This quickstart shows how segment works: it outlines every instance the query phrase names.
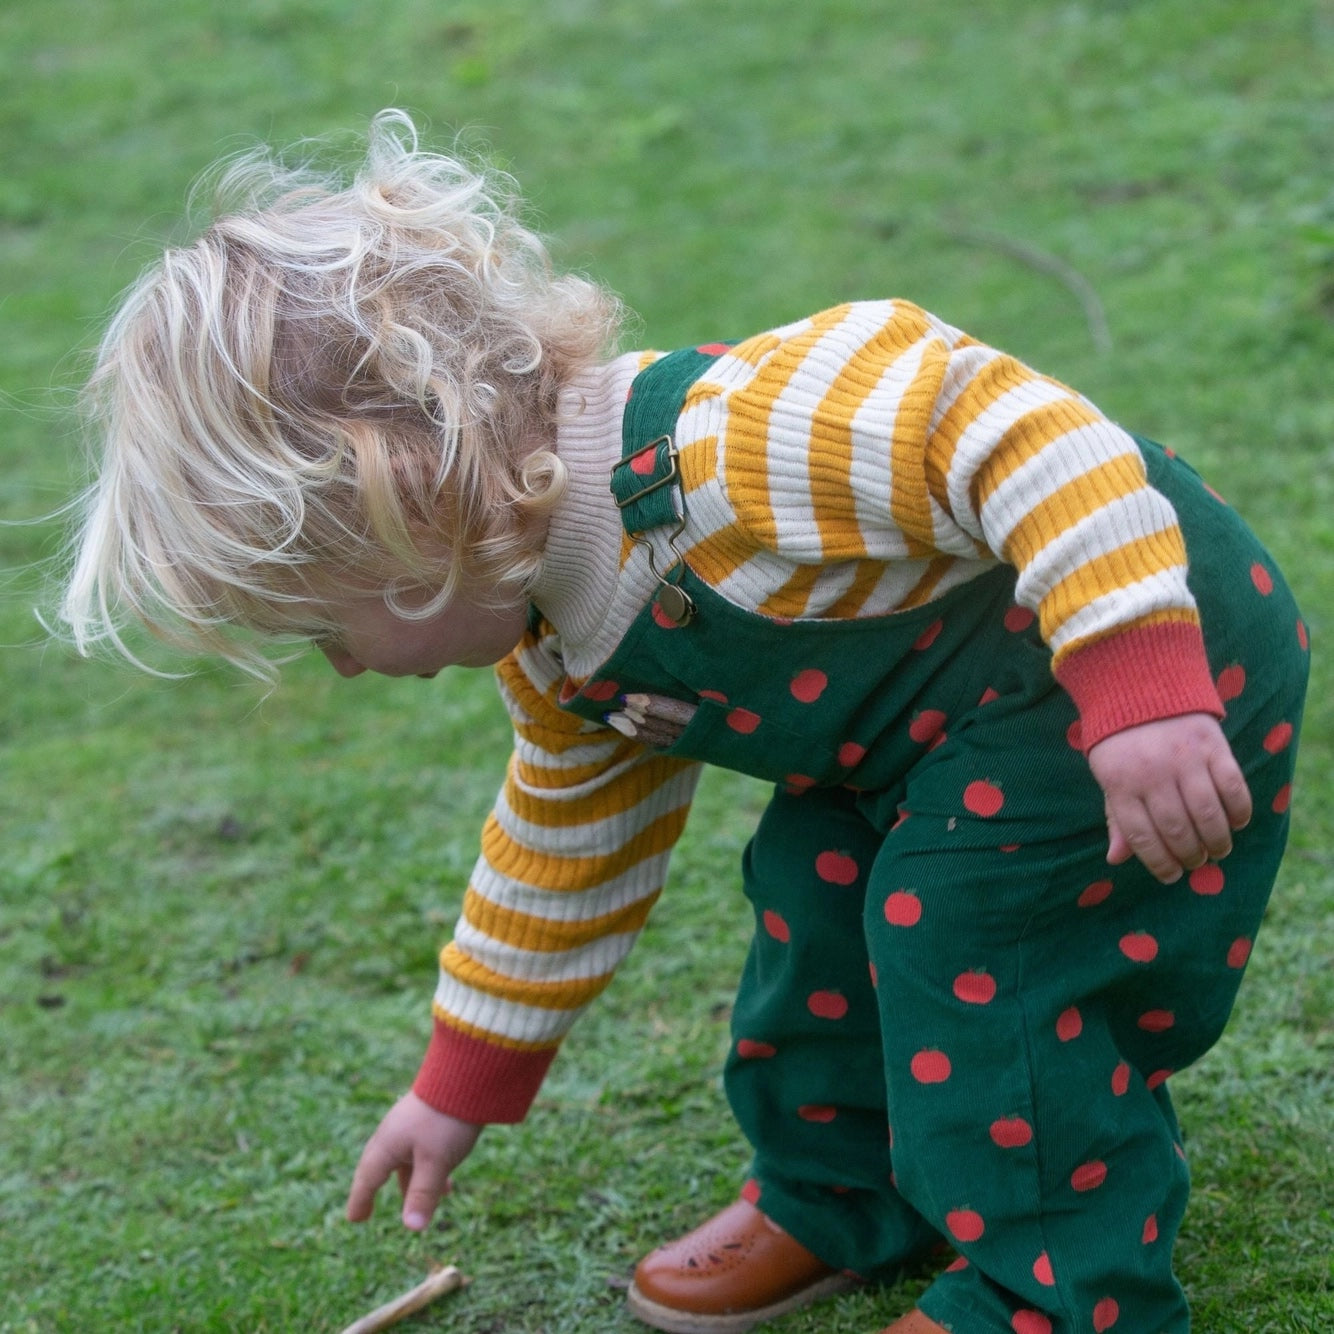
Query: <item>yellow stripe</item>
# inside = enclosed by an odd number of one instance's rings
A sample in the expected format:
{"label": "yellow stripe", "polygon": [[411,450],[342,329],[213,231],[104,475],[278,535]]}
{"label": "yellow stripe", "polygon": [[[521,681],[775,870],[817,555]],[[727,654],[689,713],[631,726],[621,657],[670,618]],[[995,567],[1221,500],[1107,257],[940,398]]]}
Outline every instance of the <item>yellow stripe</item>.
{"label": "yellow stripe", "polygon": [[1034,383],[1040,378],[1015,358],[1004,355],[996,355],[986,362],[957,396],[928,442],[929,464],[943,476],[948,473],[958,443],[969,426],[1009,392],[1023,385]]}
{"label": "yellow stripe", "polygon": [[1160,533],[1127,543],[1088,561],[1056,584],[1040,602],[1039,612],[1043,637],[1050,643],[1061,626],[1076,613],[1104,595],[1129,587],[1140,580],[1176,567],[1184,568],[1186,562],[1185,551],[1179,528],[1174,525]]}
{"label": "yellow stripe", "polygon": [[557,953],[575,949],[603,936],[633,933],[642,929],[661,891],[657,890],[613,912],[578,920],[556,921],[505,908],[486,899],[470,886],[464,898],[463,916],[478,931],[491,938],[514,947],[536,952]]}
{"label": "yellow stripe", "polygon": [[728,355],[733,358],[753,367],[758,365],[777,348],[782,345],[782,339],[772,332],[766,332],[743,341],[732,348]]}
{"label": "yellow stripe", "polygon": [[482,1027],[465,1022],[446,1010],[437,1001],[432,1007],[434,1017],[448,1028],[501,1049],[518,1052],[535,1053],[552,1051],[559,1047],[561,1038],[538,1042],[515,1040]]}
{"label": "yellow stripe", "polygon": [[[996,450],[978,471],[975,487],[979,509],[1010,476],[1055,439],[1091,425],[1106,425],[1106,419],[1097,409],[1077,398],[1039,406],[1019,418],[1007,429],[1005,450]],[[1142,461],[1137,454],[1126,453],[1125,457],[1139,472],[1140,486],[1145,485]]]}
{"label": "yellow stripe", "polygon": [[909,557],[928,557],[935,554],[935,538],[926,467],[932,416],[948,364],[949,350],[942,342],[933,341],[925,348],[917,373],[902,394],[895,417],[891,447],[891,480],[890,513],[895,525],[904,536]]}
{"label": "yellow stripe", "polygon": [[810,455],[810,491],[815,520],[821,536],[822,554],[826,560],[862,559],[867,553],[857,517],[852,485],[853,439],[852,427],[855,416],[875,390],[884,372],[929,332],[924,313],[916,307],[896,303],[887,322],[853,354],[828,389],[816,413]]}
{"label": "yellow stripe", "polygon": [[709,435],[691,443],[680,455],[681,483],[683,491],[687,494],[715,480],[717,475],[717,457],[718,439],[716,435]]}
{"label": "yellow stripe", "polygon": [[1034,506],[1014,529],[1007,540],[1002,555],[1021,571],[1052,541],[1107,504],[1145,489],[1146,478],[1137,454],[1119,456],[1066,483]]}
{"label": "yellow stripe", "polygon": [[777,617],[799,617],[805,615],[812,590],[822,571],[822,567],[818,565],[803,565],[798,567],[782,586],[765,598],[758,609],[761,614]]}
{"label": "yellow stripe", "polygon": [[846,304],[815,316],[811,327],[782,343],[758,370],[748,385],[729,396],[725,462],[727,493],[739,518],[751,529],[760,545],[773,551],[777,545],[776,522],[769,496],[768,436],[773,404],[801,369],[812,347],[831,329],[843,321],[849,308]]}
{"label": "yellow stripe", "polygon": [[485,823],[482,838],[482,850],[488,862],[497,873],[553,891],[581,891],[611,880],[650,858],[671,849],[685,824],[686,809],[677,809],[666,813],[612,852],[590,857],[567,857],[552,853],[539,853],[513,841],[502,829],[493,814]]}
{"label": "yellow stripe", "polygon": [[942,578],[955,565],[955,558],[950,556],[941,556],[929,562],[926,570],[914,586],[894,610],[907,610],[924,604],[930,601]]}
{"label": "yellow stripe", "polygon": [[[581,785],[596,779],[618,764],[634,755],[642,755],[642,749],[635,742],[622,738],[607,729],[597,739],[605,737],[610,741],[614,735],[619,743],[604,756],[588,763],[567,766],[533,764],[515,759],[513,766],[515,780],[527,788],[556,791]],[[659,786],[689,766],[693,762],[664,756],[653,756],[643,760],[644,767],[658,775],[652,781],[654,786]]]}
{"label": "yellow stripe", "polygon": [[878,561],[867,560],[859,562],[855,576],[850,586],[821,616],[828,618],[856,618],[861,612],[867,600],[878,585],[885,572],[885,564]]}
{"label": "yellow stripe", "polygon": [[754,557],[761,549],[750,532],[738,523],[733,523],[709,535],[686,551],[687,562],[692,570],[711,586],[716,588]]}
{"label": "yellow stripe", "polygon": [[455,944],[449,944],[441,954],[441,967],[449,975],[470,989],[511,1002],[551,1010],[572,1010],[585,1005],[604,990],[612,975],[609,971],[590,978],[543,982],[515,978],[494,971],[469,956]]}
{"label": "yellow stripe", "polygon": [[617,782],[596,788],[577,797],[552,798],[549,788],[545,793],[532,794],[511,779],[505,782],[505,799],[517,817],[539,827],[566,828],[596,823],[608,818],[623,815],[650,795],[673,775],[671,771],[655,772],[647,766],[629,769],[620,775]]}

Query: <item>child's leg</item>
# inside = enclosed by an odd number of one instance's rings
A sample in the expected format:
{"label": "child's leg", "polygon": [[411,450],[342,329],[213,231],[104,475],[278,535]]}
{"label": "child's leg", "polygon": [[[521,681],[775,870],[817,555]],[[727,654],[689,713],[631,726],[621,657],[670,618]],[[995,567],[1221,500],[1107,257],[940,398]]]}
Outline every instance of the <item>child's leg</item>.
{"label": "child's leg", "polygon": [[868,875],[883,838],[855,809],[853,793],[828,789],[774,796],[744,857],[744,884],[756,914],[756,930],[734,1010],[732,1048],[724,1078],[734,1114],[756,1152],[748,1192],[761,1210],[831,1266],[871,1277],[892,1277],[903,1262],[939,1240],[891,1186],[879,1015],[861,920]]}

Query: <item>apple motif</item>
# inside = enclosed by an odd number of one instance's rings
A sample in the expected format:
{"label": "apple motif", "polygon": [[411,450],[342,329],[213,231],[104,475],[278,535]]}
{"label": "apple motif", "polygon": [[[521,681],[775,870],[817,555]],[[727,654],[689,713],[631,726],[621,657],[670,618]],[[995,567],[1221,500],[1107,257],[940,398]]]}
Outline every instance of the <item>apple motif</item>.
{"label": "apple motif", "polygon": [[1082,1032],[1083,1024],[1082,1016],[1077,1006],[1070,1006],[1059,1014],[1055,1027],[1058,1039],[1063,1042],[1069,1042],[1079,1037]]}
{"label": "apple motif", "polygon": [[1093,1324],[1096,1334],[1102,1334],[1116,1324],[1119,1318],[1119,1305],[1112,1297],[1105,1297],[1096,1304],[1093,1314]]}
{"label": "apple motif", "polygon": [[1229,948],[1226,958],[1227,965],[1232,968],[1237,969],[1244,967],[1250,956],[1252,948],[1252,942],[1248,939],[1243,937],[1235,940]]}
{"label": "apple motif", "polygon": [[1203,896],[1211,896],[1219,894],[1224,887],[1225,879],[1223,869],[1214,863],[1207,863],[1189,873],[1188,882],[1191,891]]}
{"label": "apple motif", "polygon": [[1052,1334],[1052,1325],[1050,1319],[1040,1312],[1030,1309],[1022,1309],[1015,1312],[1011,1320],[1011,1327],[1015,1334]]}
{"label": "apple motif", "polygon": [[1156,939],[1149,933],[1141,931],[1128,933],[1120,938],[1119,947],[1124,956],[1136,963],[1149,963],[1156,957],[1159,948]]}
{"label": "apple motif", "polygon": [[1170,1069],[1162,1069],[1153,1072],[1145,1078],[1145,1087],[1151,1090],[1157,1088],[1167,1080],[1174,1072]]}
{"label": "apple motif", "polygon": [[849,1008],[847,999],[839,992],[822,990],[811,993],[807,999],[808,1010],[817,1017],[837,1021],[845,1016]]}
{"label": "apple motif", "polygon": [[644,449],[632,456],[629,462],[629,466],[632,472],[639,476],[647,476],[652,474],[656,467],[656,449]]}
{"label": "apple motif", "polygon": [[1263,747],[1266,752],[1272,755],[1278,754],[1288,746],[1293,736],[1293,726],[1287,721],[1278,724],[1271,729],[1262,742]]}
{"label": "apple motif", "polygon": [[1261,564],[1257,562],[1251,566],[1250,577],[1255,587],[1264,597],[1271,594],[1274,586],[1272,577],[1268,570]]}
{"label": "apple motif", "polygon": [[919,636],[913,645],[915,651],[924,651],[931,647],[943,629],[943,620],[938,619],[929,626]]}
{"label": "apple motif", "polygon": [[761,1195],[761,1191],[758,1182],[752,1178],[747,1180],[743,1185],[739,1193],[741,1198],[753,1205],[758,1205]]}
{"label": "apple motif", "polygon": [[1216,682],[1216,688],[1221,700],[1226,703],[1240,696],[1245,688],[1246,680],[1246,673],[1244,667],[1240,664],[1232,664],[1222,670]]}
{"label": "apple motif", "polygon": [[1105,1162],[1094,1160],[1083,1164],[1075,1169],[1070,1178],[1070,1183],[1073,1189],[1078,1192],[1086,1192],[1102,1186],[1107,1176],[1107,1168]]}
{"label": "apple motif", "polygon": [[828,883],[846,886],[853,884],[859,876],[860,869],[856,861],[844,852],[833,850],[828,850],[819,854],[815,861],[815,869],[819,878]]}
{"label": "apple motif", "polygon": [[966,1243],[976,1241],[984,1234],[985,1226],[982,1216],[973,1209],[953,1209],[945,1215],[946,1228],[956,1240]]}
{"label": "apple motif", "polygon": [[919,897],[910,890],[897,890],[887,897],[884,907],[884,915],[889,924],[901,927],[911,927],[917,924],[922,916],[922,906]]}
{"label": "apple motif", "polygon": [[866,753],[866,747],[856,742],[848,741],[841,745],[838,752],[837,758],[840,765],[847,768],[855,767],[864,757]]}
{"label": "apple motif", "polygon": [[1309,638],[1307,628],[1303,620],[1299,618],[1296,623],[1296,630],[1299,647],[1304,651],[1309,651]]}
{"label": "apple motif", "polygon": [[990,1139],[1000,1148],[1022,1148],[1033,1140],[1033,1128],[1024,1118],[1016,1116],[1009,1116],[994,1120],[989,1128]]}
{"label": "apple motif", "polygon": [[709,689],[705,689],[697,692],[700,698],[725,705],[729,702],[727,696],[722,692]]}
{"label": "apple motif", "polygon": [[911,1073],[918,1082],[925,1084],[942,1083],[949,1079],[952,1069],[948,1056],[941,1050],[925,1049],[917,1053],[910,1062]]}
{"label": "apple motif", "polygon": [[672,620],[656,600],[651,605],[651,617],[660,628],[667,630],[676,630],[681,628],[677,621]]}
{"label": "apple motif", "polygon": [[993,687],[987,687],[978,701],[978,707],[983,706],[992,702],[1000,697],[998,692]]}
{"label": "apple motif", "polygon": [[831,1122],[837,1117],[837,1110],[834,1106],[806,1104],[798,1107],[797,1114],[801,1119],[811,1123],[824,1124]]}
{"label": "apple motif", "polygon": [[988,818],[997,814],[1003,806],[1003,794],[999,786],[989,781],[979,779],[969,783],[963,793],[963,803],[968,812],[983,818]]}
{"label": "apple motif", "polygon": [[1077,901],[1077,906],[1084,908],[1095,906],[1105,901],[1112,894],[1114,886],[1112,881],[1106,879],[1093,882],[1082,891]]}
{"label": "apple motif", "polygon": [[1158,1221],[1155,1214],[1151,1214],[1145,1221],[1142,1233],[1142,1244],[1151,1244],[1157,1240],[1159,1235]]}
{"label": "apple motif", "polygon": [[1005,628],[1012,633],[1020,633],[1028,629],[1035,619],[1035,614],[1030,608],[1015,605],[1006,611],[1003,621]]}
{"label": "apple motif", "polygon": [[1131,1068],[1127,1062],[1122,1061],[1117,1064],[1112,1073],[1111,1080],[1111,1087],[1115,1096],[1121,1097],[1128,1091],[1130,1080]]}
{"label": "apple motif", "polygon": [[947,719],[944,712],[934,709],[927,709],[916,713],[908,729],[910,737],[919,744],[925,744],[934,740],[942,730]]}
{"label": "apple motif", "polygon": [[1283,814],[1288,810],[1291,802],[1292,788],[1291,783],[1286,783],[1278,790],[1271,804],[1272,811],[1277,814]]}
{"label": "apple motif", "polygon": [[746,735],[753,733],[761,723],[761,717],[753,711],[739,707],[731,710],[726,716],[726,722],[728,727],[741,734]]}
{"label": "apple motif", "polygon": [[597,702],[604,702],[612,699],[619,693],[620,689],[619,683],[612,680],[603,680],[599,681],[590,681],[585,684],[581,692],[586,699]]}
{"label": "apple motif", "polygon": [[776,1054],[777,1048],[769,1043],[742,1038],[738,1040],[736,1046],[737,1055],[743,1059],[767,1059],[772,1057]]}
{"label": "apple motif", "polygon": [[1175,1018],[1173,1011],[1162,1009],[1154,1009],[1142,1013],[1137,1020],[1137,1024],[1140,1029],[1147,1032],[1158,1033],[1168,1031],[1174,1026]]}
{"label": "apple motif", "polygon": [[994,977],[982,970],[974,970],[961,973],[953,981],[953,992],[957,999],[965,1003],[983,1005],[990,1003],[996,995],[997,987]]}
{"label": "apple motif", "polygon": [[946,1267],[945,1272],[950,1273],[963,1271],[969,1267],[969,1262],[965,1256],[959,1255]]}
{"label": "apple motif", "polygon": [[1036,1259],[1032,1268],[1033,1275],[1037,1282],[1044,1286],[1054,1286],[1055,1279],[1051,1263],[1047,1252],[1043,1251]]}
{"label": "apple motif", "polygon": [[812,668],[800,671],[792,679],[789,686],[790,691],[794,698],[803,703],[811,703],[818,699],[828,685],[827,675],[822,671]]}
{"label": "apple motif", "polygon": [[782,943],[789,943],[791,935],[789,926],[783,917],[775,911],[766,909],[762,915],[762,921],[765,931],[774,939]]}

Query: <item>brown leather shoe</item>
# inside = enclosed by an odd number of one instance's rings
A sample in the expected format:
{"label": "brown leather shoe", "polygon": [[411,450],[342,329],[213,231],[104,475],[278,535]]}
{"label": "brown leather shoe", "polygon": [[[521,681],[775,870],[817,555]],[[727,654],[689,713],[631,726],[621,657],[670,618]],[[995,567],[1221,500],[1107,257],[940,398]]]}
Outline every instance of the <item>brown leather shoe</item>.
{"label": "brown leather shoe", "polygon": [[736,1334],[820,1298],[857,1286],[859,1278],[826,1265],[747,1201],[740,1199],[690,1233],[653,1251],[639,1263],[626,1298],[631,1312],[642,1321],[669,1334]]}
{"label": "brown leather shoe", "polygon": [[923,1314],[920,1310],[914,1309],[879,1333],[881,1334],[949,1334],[949,1331]]}

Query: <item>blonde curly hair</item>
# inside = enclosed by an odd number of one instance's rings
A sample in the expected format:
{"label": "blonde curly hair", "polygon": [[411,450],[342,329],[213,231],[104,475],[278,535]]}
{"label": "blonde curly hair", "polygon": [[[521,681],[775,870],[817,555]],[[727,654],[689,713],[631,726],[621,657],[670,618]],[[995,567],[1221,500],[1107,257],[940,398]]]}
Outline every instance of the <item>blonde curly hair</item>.
{"label": "blonde curly hair", "polygon": [[[429,616],[447,604],[462,578],[511,600],[540,569],[542,521],[563,493],[566,472],[552,448],[560,393],[574,375],[610,353],[619,330],[621,307],[612,295],[581,277],[554,274],[542,241],[520,222],[514,183],[501,174],[421,149],[410,117],[391,109],[373,120],[364,164],[351,183],[308,167],[289,168],[261,149],[220,168],[214,220],[193,244],[168,250],[132,287],[107,329],[85,394],[89,420],[101,454],[85,497],[60,614],[80,653],[106,641],[143,666],[121,633],[134,620],[185,652],[219,655],[264,679],[274,676],[264,641],[318,636],[330,628],[311,607],[347,578],[380,586],[401,616]],[[395,598],[416,589],[411,612]]]}

